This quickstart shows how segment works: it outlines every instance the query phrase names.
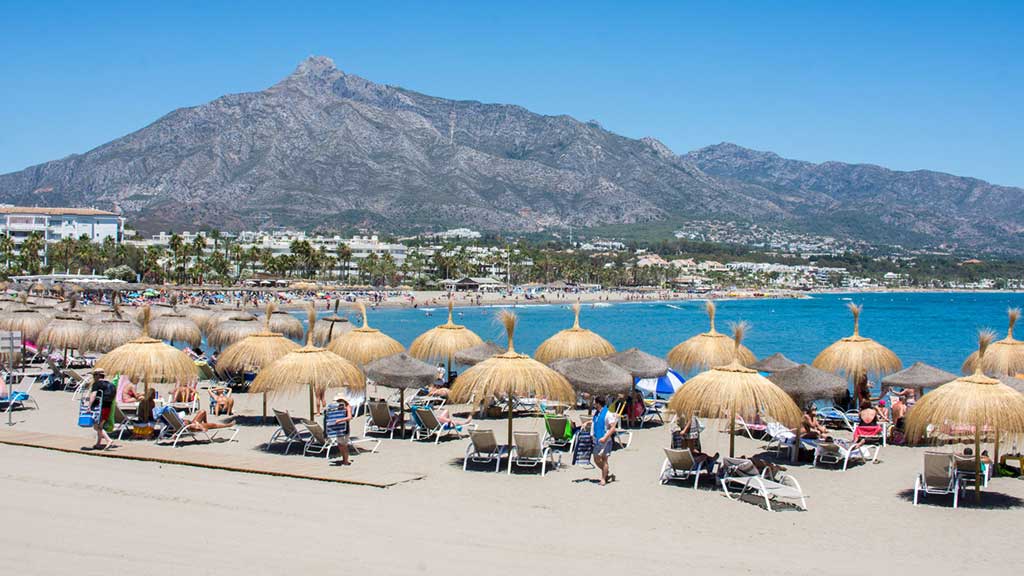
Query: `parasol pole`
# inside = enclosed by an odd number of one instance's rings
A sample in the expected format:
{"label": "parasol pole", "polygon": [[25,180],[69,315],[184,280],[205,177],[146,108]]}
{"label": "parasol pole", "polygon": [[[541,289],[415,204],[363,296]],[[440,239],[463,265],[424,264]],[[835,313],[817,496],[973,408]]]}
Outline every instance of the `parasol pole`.
{"label": "parasol pole", "polygon": [[514,398],[510,392],[508,398],[508,426],[507,424],[508,432],[508,444],[510,451],[513,444],[513,410]]}
{"label": "parasol pole", "polygon": [[981,488],[981,456],[980,452],[981,438],[981,428],[980,424],[975,424],[975,445],[974,449],[975,463],[975,502],[980,504],[981,498],[980,492]]}
{"label": "parasol pole", "polygon": [[735,447],[735,436],[734,432],[735,424],[735,416],[736,412],[735,405],[735,401],[731,404],[730,411],[729,431],[730,439],[730,446],[729,450],[730,458],[734,457]]}
{"label": "parasol pole", "polygon": [[399,426],[402,433],[402,438],[404,439],[405,432],[404,423],[404,413],[405,415],[404,406],[404,388],[400,388],[400,411]]}
{"label": "parasol pole", "polygon": [[996,466],[995,472],[998,476],[999,470],[999,452],[1000,436],[998,427],[995,427],[994,453],[994,457],[992,461],[994,466]]}
{"label": "parasol pole", "polygon": [[314,395],[313,386],[311,382],[308,386],[309,390],[309,399],[310,417],[310,421],[313,422],[315,421],[314,406]]}

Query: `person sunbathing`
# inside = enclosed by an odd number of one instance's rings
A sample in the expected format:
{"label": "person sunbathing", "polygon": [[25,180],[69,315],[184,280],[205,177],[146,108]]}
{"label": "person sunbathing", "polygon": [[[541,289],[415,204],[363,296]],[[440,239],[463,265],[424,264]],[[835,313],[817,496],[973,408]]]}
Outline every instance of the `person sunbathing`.
{"label": "person sunbathing", "polygon": [[[137,403],[141,401],[143,396],[137,390],[133,383],[127,380],[121,383],[121,389],[118,399],[118,403],[122,405],[128,405]],[[122,374],[121,379],[127,379]]]}
{"label": "person sunbathing", "polygon": [[458,427],[466,425],[472,422],[473,418],[470,414],[466,419],[459,421],[455,418],[451,416],[447,410],[441,410],[435,413],[435,417],[439,423],[445,426]]}
{"label": "person sunbathing", "polygon": [[196,392],[195,388],[188,384],[178,384],[172,392],[172,401],[175,403],[189,403],[195,401]]}
{"label": "person sunbathing", "polygon": [[449,394],[449,389],[445,388],[436,384],[431,384],[427,389],[427,395],[436,397],[447,398]]}
{"label": "person sunbathing", "polygon": [[810,405],[804,413],[801,424],[801,438],[810,439],[817,439],[830,440],[830,435],[828,429],[817,420],[816,415],[816,406]]}
{"label": "person sunbathing", "polygon": [[210,394],[214,397],[214,415],[226,414],[227,415],[232,415],[234,403],[234,399],[231,395],[233,390],[226,386],[214,386],[209,389]]}
{"label": "person sunbathing", "polygon": [[[188,430],[196,432],[206,432],[210,430],[228,428],[233,427],[235,418],[231,417],[220,423],[209,422],[208,418],[208,414],[205,410],[201,410],[192,418],[187,418],[185,412],[176,412]],[[165,410],[175,410],[171,405],[155,409],[154,416],[158,418],[162,415]]]}

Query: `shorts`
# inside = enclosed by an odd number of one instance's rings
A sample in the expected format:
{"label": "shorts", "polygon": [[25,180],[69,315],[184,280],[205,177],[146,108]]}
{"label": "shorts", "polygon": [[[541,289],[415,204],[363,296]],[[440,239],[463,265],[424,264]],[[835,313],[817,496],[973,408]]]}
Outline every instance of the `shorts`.
{"label": "shorts", "polygon": [[350,443],[349,434],[339,435],[335,436],[335,440],[338,446],[348,446]]}
{"label": "shorts", "polygon": [[109,419],[112,407],[110,406],[106,406],[101,409],[99,424],[104,426]]}
{"label": "shorts", "polygon": [[613,445],[613,440],[611,439],[605,442],[595,439],[594,442],[593,454],[600,456],[607,456],[612,453]]}

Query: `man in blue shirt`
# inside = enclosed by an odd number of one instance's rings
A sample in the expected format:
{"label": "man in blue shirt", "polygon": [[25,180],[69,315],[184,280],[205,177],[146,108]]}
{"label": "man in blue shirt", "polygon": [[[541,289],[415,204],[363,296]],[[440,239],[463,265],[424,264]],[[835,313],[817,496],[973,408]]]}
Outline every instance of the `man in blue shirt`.
{"label": "man in blue shirt", "polygon": [[605,486],[609,480],[615,477],[609,473],[609,459],[613,446],[613,441],[618,422],[618,418],[616,414],[608,409],[606,400],[600,396],[595,399],[596,414],[593,418],[591,432],[594,438],[593,460],[595,464],[601,471],[600,485]]}

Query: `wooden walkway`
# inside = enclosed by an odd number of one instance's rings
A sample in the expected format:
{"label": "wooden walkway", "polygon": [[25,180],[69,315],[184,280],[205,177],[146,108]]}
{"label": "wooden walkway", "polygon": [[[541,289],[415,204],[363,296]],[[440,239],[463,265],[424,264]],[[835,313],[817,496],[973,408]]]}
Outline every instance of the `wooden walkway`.
{"label": "wooden walkway", "polygon": [[323,458],[282,456],[251,451],[239,454],[223,451],[202,450],[201,446],[187,446],[175,448],[147,442],[119,442],[115,448],[105,451],[91,450],[89,439],[32,432],[23,432],[0,430],[0,444],[51,450],[82,455],[197,467],[210,469],[348,484],[378,488],[386,488],[402,483],[422,479],[425,475],[403,472],[369,472],[356,467],[331,466]]}

